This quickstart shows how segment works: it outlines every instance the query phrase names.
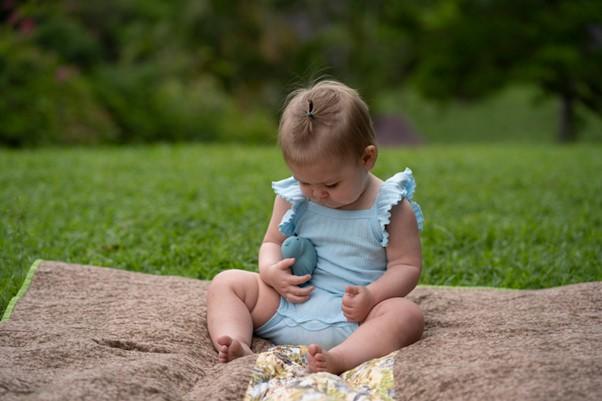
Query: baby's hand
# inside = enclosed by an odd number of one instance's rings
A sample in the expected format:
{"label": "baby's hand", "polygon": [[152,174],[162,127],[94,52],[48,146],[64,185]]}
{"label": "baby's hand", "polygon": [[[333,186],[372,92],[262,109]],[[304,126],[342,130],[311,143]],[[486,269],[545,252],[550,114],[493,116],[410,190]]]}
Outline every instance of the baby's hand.
{"label": "baby's hand", "polygon": [[342,310],[347,320],[360,323],[364,321],[370,311],[374,306],[375,300],[371,292],[367,287],[359,286],[348,286],[346,289],[342,302]]}
{"label": "baby's hand", "polygon": [[311,286],[301,288],[299,285],[303,284],[311,279],[311,275],[298,276],[291,274],[291,266],[295,263],[295,258],[288,258],[282,260],[271,267],[271,274],[270,283],[277,292],[291,303],[302,303],[308,300],[314,288]]}

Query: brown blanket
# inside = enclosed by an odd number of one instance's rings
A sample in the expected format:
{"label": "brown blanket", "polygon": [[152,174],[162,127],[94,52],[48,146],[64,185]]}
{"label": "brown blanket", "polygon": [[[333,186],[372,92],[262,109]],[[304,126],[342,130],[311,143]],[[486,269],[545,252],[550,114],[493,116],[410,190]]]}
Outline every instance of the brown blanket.
{"label": "brown blanket", "polygon": [[[178,277],[156,276],[111,269],[43,261],[37,266],[29,286],[0,325],[0,400],[242,400],[257,356],[244,357],[228,364],[219,364],[207,333],[205,295],[208,282]],[[536,291],[512,291],[431,287],[419,287],[408,296],[420,305],[425,313],[427,326],[422,340],[397,353],[394,369],[395,398],[399,400],[516,400],[596,400],[602,398],[602,281]],[[265,350],[268,344],[258,339],[254,345],[257,351]]]}

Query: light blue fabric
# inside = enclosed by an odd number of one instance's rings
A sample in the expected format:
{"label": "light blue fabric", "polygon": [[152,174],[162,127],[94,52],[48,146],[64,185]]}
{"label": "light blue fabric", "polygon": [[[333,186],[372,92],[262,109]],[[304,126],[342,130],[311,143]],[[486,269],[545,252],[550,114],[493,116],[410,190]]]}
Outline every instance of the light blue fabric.
{"label": "light blue fabric", "polygon": [[310,239],[316,249],[319,261],[310,282],[315,288],[309,300],[300,304],[291,304],[282,297],[277,312],[267,323],[256,329],[256,334],[278,344],[304,344],[317,343],[327,349],[343,341],[359,326],[355,323],[347,321],[341,309],[342,300],[346,287],[350,285],[365,286],[378,279],[386,270],[386,248],[389,238],[386,228],[390,221],[392,207],[406,198],[411,202],[420,230],[423,225],[423,216],[419,206],[412,199],[415,189],[415,182],[410,169],[406,169],[381,184],[376,200],[370,209],[358,210],[343,210],[327,208],[305,198],[297,181],[292,177],[273,183],[275,192],[291,204],[291,208],[285,213],[279,226],[280,231],[286,236],[296,235]]}

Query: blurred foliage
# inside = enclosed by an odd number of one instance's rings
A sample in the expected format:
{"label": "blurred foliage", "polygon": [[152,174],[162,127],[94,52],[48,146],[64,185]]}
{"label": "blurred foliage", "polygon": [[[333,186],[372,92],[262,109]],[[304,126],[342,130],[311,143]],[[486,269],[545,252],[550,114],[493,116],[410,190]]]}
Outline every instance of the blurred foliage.
{"label": "blurred foliage", "polygon": [[323,75],[333,76],[359,89],[370,103],[385,91],[411,84],[424,96],[443,102],[453,99],[477,100],[517,81],[538,85],[543,96],[561,97],[565,105],[564,139],[575,139],[580,107],[601,115],[602,90],[598,72],[602,70],[602,3],[584,0],[472,0],[380,1],[368,2],[336,0],[326,2],[311,0],[292,2],[277,0],[246,1],[194,0],[111,0],[83,2],[76,0],[0,0],[0,144],[9,145],[124,143],[170,141],[231,141],[255,143],[272,142],[282,100],[289,91]]}
{"label": "blurred foliage", "polygon": [[433,98],[460,97],[467,100],[476,99],[502,88],[512,81],[524,82],[537,85],[543,95],[559,97],[562,104],[558,139],[562,141],[572,141],[576,139],[579,120],[576,107],[583,106],[593,112],[602,115],[602,81],[599,76],[602,69],[602,2],[587,0],[555,1],[529,0],[443,0],[430,7],[423,14],[423,34],[417,35],[420,52],[417,56],[417,82],[423,93]]}
{"label": "blurred foliage", "polygon": [[46,53],[26,42],[11,40],[4,32],[0,34],[0,58],[1,62],[0,87],[0,114],[1,118],[0,143],[14,146],[59,143],[85,143],[90,144],[111,140],[115,133],[115,128],[110,117],[96,99],[89,82],[75,69],[67,65],[62,65],[53,54]]}

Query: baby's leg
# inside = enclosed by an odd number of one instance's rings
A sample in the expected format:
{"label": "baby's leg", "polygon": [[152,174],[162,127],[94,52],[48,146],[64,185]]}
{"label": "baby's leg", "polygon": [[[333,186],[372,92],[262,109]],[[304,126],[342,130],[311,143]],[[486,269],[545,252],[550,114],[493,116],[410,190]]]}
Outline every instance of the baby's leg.
{"label": "baby's leg", "polygon": [[309,370],[313,372],[324,371],[337,374],[351,369],[368,360],[384,356],[395,350],[399,349],[416,341],[421,337],[424,325],[424,318],[418,306],[404,298],[391,298],[380,303],[373,308],[364,322],[359,326],[357,330],[342,343],[326,352],[319,346],[314,344],[310,345],[308,357]]}
{"label": "baby's leg", "polygon": [[279,304],[279,294],[261,280],[258,274],[240,270],[228,270],[220,273],[212,280],[208,292],[208,305],[207,318],[209,333],[215,348],[219,353],[219,362],[228,362],[236,358],[252,353],[250,347],[254,328],[258,327],[270,319],[275,312]]}

